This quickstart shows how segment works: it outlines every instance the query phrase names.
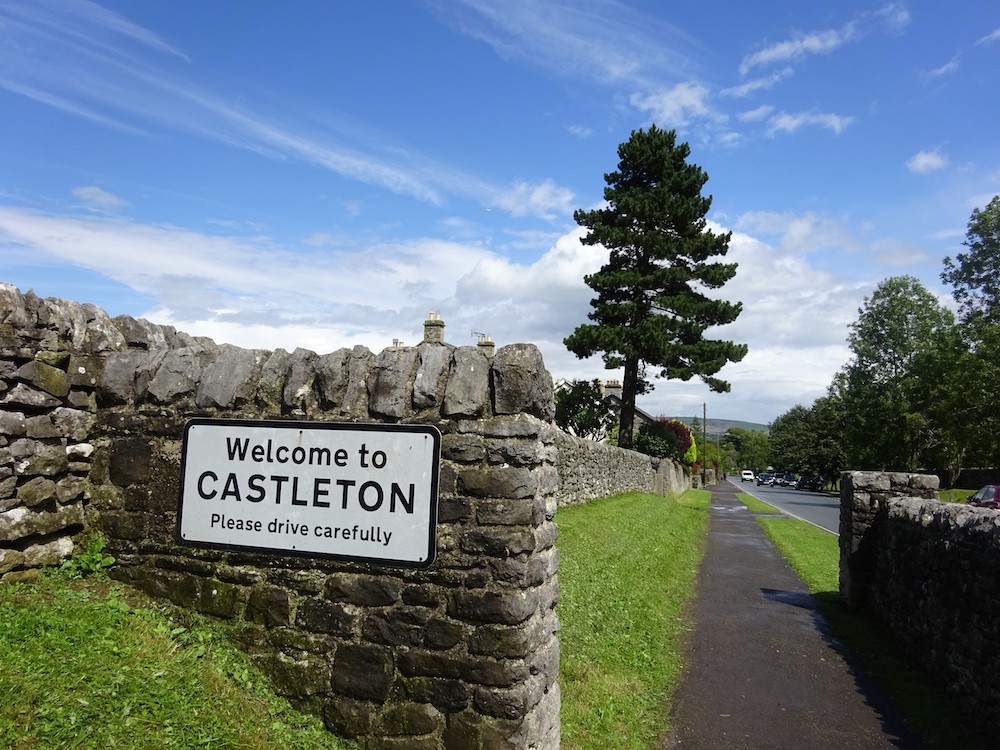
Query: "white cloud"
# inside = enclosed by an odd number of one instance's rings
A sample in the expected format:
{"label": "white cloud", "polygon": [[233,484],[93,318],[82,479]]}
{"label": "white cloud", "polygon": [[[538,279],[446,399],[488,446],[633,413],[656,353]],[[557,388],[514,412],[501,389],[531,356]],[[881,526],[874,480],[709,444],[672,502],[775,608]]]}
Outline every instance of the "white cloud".
{"label": "white cloud", "polygon": [[507,211],[512,215],[517,217],[531,215],[551,220],[571,214],[573,210],[574,193],[568,189],[555,185],[550,179],[540,183],[517,182],[510,190],[494,197],[491,204]]}
{"label": "white cloud", "polygon": [[[5,4],[0,7],[17,33],[18,44],[0,44],[0,88],[107,127],[144,136],[164,129],[186,133],[275,160],[292,159],[435,206],[443,206],[451,195],[483,202],[498,189],[476,177],[390,142],[372,128],[355,128],[353,132],[327,122],[315,123],[322,116],[311,112],[290,112],[281,120],[239,105],[239,92],[220,94],[193,82],[204,71],[167,65],[157,57],[131,55],[121,37],[170,56],[187,59],[181,51],[117,14],[88,2],[67,5],[67,13],[49,14],[30,5]],[[57,44],[61,54],[54,57],[44,52]],[[298,126],[284,124],[297,118]]]}
{"label": "white cloud", "polygon": [[446,0],[427,0],[442,19],[461,33],[490,45],[500,57],[521,59],[568,77],[589,76],[604,84],[631,83],[644,85],[692,66],[692,56],[686,52],[698,45],[686,33],[656,17],[614,0],[592,0],[585,4],[569,2],[540,3],[535,0],[467,0],[457,3]]}
{"label": "white cloud", "polygon": [[755,68],[780,63],[796,62],[808,56],[831,53],[856,36],[855,26],[849,24],[838,30],[828,30],[799,35],[792,39],[780,42],[759,50],[747,56],[741,61],[739,69],[741,75],[745,75]]}
{"label": "white cloud", "polygon": [[907,169],[911,172],[919,174],[924,174],[940,170],[944,168],[948,165],[948,161],[947,157],[941,154],[936,150],[931,151],[920,151],[909,159],[906,163]]}
{"label": "white cloud", "polygon": [[976,44],[979,45],[990,44],[999,40],[1000,40],[1000,28],[997,28],[990,33],[977,40]]}
{"label": "white cloud", "polygon": [[757,122],[765,119],[774,111],[774,107],[769,105],[763,105],[755,109],[740,113],[737,117],[740,121],[749,122]]}
{"label": "white cloud", "polygon": [[75,187],[71,193],[82,202],[86,208],[93,210],[104,211],[112,210],[122,208],[128,205],[128,202],[96,186]]}
{"label": "white cloud", "polygon": [[862,38],[866,34],[876,25],[881,25],[891,32],[899,33],[910,23],[910,17],[906,7],[899,3],[890,3],[874,11],[860,13],[855,18],[836,29],[828,29],[796,34],[790,39],[772,44],[744,57],[739,66],[741,75],[745,75],[755,68],[777,64],[798,62],[808,57],[833,53],[844,45]]}
{"label": "white cloud", "polygon": [[786,67],[768,76],[751,80],[737,86],[725,88],[720,91],[721,95],[739,98],[744,98],[755,92],[772,88],[779,83],[789,78],[793,75],[793,71],[790,67]]}
{"label": "white cloud", "polygon": [[956,54],[946,63],[937,68],[926,72],[924,75],[930,78],[938,78],[955,73],[960,69],[960,55]]}
{"label": "white cloud", "polygon": [[[142,316],[189,333],[250,348],[308,348],[321,353],[358,343],[378,352],[395,338],[417,344],[427,310],[440,310],[446,322],[446,341],[459,345],[476,343],[471,331],[489,333],[498,344],[529,342],[539,345],[553,377],[614,377],[597,357],[581,361],[567,351],[562,340],[587,319],[592,292],[582,280],[608,260],[605,248],[581,244],[586,230],[579,227],[553,240],[537,260],[521,264],[477,244],[462,244],[427,238],[400,243],[381,243],[349,252],[327,244],[321,253],[302,253],[271,244],[119,220],[55,216],[13,208],[0,208],[0,240],[8,247],[120,283],[151,300]],[[821,216],[759,213],[741,217],[726,260],[739,263],[738,275],[715,294],[745,303],[738,322],[711,335],[749,345],[751,353],[743,363],[727,365],[720,375],[735,384],[732,396],[712,394],[701,382],[659,382],[653,393],[642,398],[639,406],[655,414],[690,415],[706,401],[728,417],[765,421],[790,408],[789,395],[809,401],[821,395],[836,369],[845,362],[845,330],[872,284],[817,267],[813,259],[828,246],[850,247],[851,237],[839,222]],[[311,238],[317,246],[333,239],[318,233]],[[775,237],[773,245],[747,232]],[[900,252],[888,242],[879,252]]]}
{"label": "white cloud", "polygon": [[838,135],[842,133],[848,126],[854,122],[854,118],[850,116],[843,116],[830,113],[807,112],[791,114],[783,111],[770,118],[767,133],[772,136],[779,132],[793,133],[805,126],[814,126],[828,129]]}
{"label": "white cloud", "polygon": [[682,82],[669,89],[647,94],[633,94],[630,98],[630,103],[638,109],[649,113],[658,124],[667,128],[687,126],[694,117],[711,117],[713,113],[707,102],[710,93],[707,87],[695,82]]}

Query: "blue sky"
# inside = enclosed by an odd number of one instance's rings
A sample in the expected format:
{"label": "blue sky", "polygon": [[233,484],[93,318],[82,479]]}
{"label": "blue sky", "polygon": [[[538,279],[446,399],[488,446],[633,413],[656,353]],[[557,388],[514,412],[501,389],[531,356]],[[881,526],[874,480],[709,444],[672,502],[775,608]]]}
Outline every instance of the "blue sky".
{"label": "blue sky", "polygon": [[591,293],[582,280],[607,259],[599,248],[582,247],[572,211],[598,205],[621,143],[638,127],[676,128],[708,175],[712,227],[733,232],[728,259],[740,263],[737,275],[719,294],[745,305],[739,321],[712,334],[750,345],[747,358],[722,370],[733,391],[715,395],[699,382],[660,381],[638,404],[652,414],[713,416],[767,423],[796,404],[812,404],[847,360],[847,329],[876,283],[892,275],[913,274],[950,305],[939,279],[942,258],[960,251],[970,213],[1000,192],[1000,102],[995,91],[1000,59],[1000,4],[993,2],[796,2],[457,0],[385,0],[380,2],[212,3],[190,0],[134,2],[12,1],[0,3],[0,280],[41,295],[68,298],[247,347],[329,350],[361,344],[378,353],[395,339],[417,344],[428,311],[440,311],[448,343],[471,346],[485,332],[499,344],[535,342],[554,378],[609,377],[598,358],[578,361],[561,342],[587,315]]}

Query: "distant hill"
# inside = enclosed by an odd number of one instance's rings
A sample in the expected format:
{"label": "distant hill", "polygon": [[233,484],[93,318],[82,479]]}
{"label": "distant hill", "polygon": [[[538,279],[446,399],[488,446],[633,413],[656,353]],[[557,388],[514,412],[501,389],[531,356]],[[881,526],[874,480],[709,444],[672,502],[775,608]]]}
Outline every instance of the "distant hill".
{"label": "distant hill", "polygon": [[[768,425],[735,420],[708,418],[705,422],[705,431],[707,435],[712,436],[721,435],[731,428],[741,428],[747,430],[754,430],[758,431],[769,432]],[[695,417],[684,417],[672,417],[684,423],[690,427],[696,419]],[[699,417],[696,417],[700,427],[703,420]]]}

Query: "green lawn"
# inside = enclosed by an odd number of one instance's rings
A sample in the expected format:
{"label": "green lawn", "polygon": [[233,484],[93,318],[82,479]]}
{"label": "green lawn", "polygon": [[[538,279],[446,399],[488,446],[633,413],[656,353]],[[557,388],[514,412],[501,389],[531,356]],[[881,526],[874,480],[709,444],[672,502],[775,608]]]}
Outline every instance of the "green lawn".
{"label": "green lawn", "polygon": [[341,750],[350,746],[327,732],[317,718],[301,714],[270,692],[265,681],[234,648],[197,616],[174,611],[100,577],[80,581],[50,573],[33,585],[0,585],[0,748],[7,750],[57,750],[76,748],[143,750],[208,748],[215,750]]}
{"label": "green lawn", "polygon": [[556,519],[559,526],[561,650],[562,746],[565,750],[653,749],[666,727],[669,700],[681,670],[684,638],[692,627],[683,610],[693,592],[708,524],[709,491],[690,491],[678,500],[643,494],[627,494],[559,510]]}

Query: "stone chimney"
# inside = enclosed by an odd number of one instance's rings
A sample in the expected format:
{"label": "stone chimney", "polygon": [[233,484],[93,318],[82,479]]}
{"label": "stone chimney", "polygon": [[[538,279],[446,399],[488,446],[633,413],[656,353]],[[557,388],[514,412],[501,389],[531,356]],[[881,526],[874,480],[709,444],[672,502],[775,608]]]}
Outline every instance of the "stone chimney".
{"label": "stone chimney", "polygon": [[439,312],[431,311],[428,316],[428,319],[424,321],[424,337],[423,341],[426,343],[444,343],[443,334],[445,325],[442,320]]}
{"label": "stone chimney", "polygon": [[603,395],[606,397],[613,396],[621,398],[622,392],[622,386],[620,381],[616,380],[609,380],[604,384],[603,391]]}
{"label": "stone chimney", "polygon": [[477,345],[482,352],[488,357],[494,357],[495,345],[491,338],[488,334],[479,334],[479,340]]}

